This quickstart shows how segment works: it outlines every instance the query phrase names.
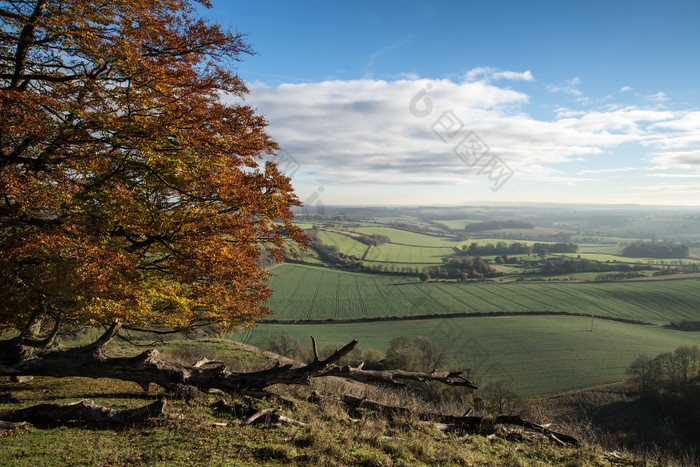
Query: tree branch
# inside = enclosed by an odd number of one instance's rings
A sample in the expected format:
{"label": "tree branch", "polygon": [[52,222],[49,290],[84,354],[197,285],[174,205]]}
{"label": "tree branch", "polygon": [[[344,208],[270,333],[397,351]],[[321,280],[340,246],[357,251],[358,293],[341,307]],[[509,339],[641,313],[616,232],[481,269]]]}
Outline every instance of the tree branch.
{"label": "tree branch", "polygon": [[24,77],[27,53],[32,43],[35,28],[44,12],[47,4],[48,0],[38,0],[34,10],[21,31],[15,55],[15,68],[13,74],[5,77],[5,79],[12,79],[9,87],[12,89],[18,89]]}
{"label": "tree branch", "polygon": [[336,376],[343,377],[357,381],[367,383],[378,383],[400,387],[405,387],[405,381],[427,382],[432,381],[436,381],[450,386],[463,387],[477,390],[477,386],[472,382],[461,376],[462,372],[436,372],[430,373],[412,372],[400,370],[385,370],[381,371],[367,370],[362,370],[362,367],[353,368],[348,365],[341,367],[337,366],[331,367],[317,376]]}

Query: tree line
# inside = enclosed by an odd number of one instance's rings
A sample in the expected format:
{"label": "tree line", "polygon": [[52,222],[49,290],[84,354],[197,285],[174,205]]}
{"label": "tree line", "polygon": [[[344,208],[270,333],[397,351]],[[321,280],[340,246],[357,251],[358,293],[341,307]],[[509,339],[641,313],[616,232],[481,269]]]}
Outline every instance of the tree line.
{"label": "tree line", "polygon": [[477,232],[491,230],[514,229],[534,229],[535,225],[527,222],[510,220],[511,221],[489,221],[472,223],[466,224],[464,231],[469,232]]}
{"label": "tree line", "polygon": [[663,436],[660,441],[668,448],[679,452],[688,448],[696,450],[700,448],[700,441],[697,435],[700,431],[700,349],[696,346],[684,346],[676,348],[673,352],[664,352],[654,357],[640,356],[631,363],[627,370],[631,383],[639,390],[641,404],[659,419],[659,430]]}
{"label": "tree line", "polygon": [[473,241],[469,246],[465,245],[462,246],[461,253],[471,256],[511,255],[524,254],[529,255],[533,254],[538,255],[553,253],[574,253],[578,251],[579,247],[577,244],[569,242],[553,243],[535,243],[531,245],[520,242],[514,242],[508,243],[506,242],[488,243],[480,245]]}
{"label": "tree line", "polygon": [[689,248],[684,245],[676,245],[666,242],[636,242],[626,247],[623,251],[623,256],[642,258],[655,258],[672,259],[689,258]]}

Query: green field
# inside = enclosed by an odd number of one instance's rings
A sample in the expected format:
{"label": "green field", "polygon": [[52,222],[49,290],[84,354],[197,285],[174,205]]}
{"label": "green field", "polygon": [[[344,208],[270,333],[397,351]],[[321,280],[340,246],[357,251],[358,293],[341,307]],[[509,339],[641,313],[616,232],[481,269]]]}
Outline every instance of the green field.
{"label": "green field", "polygon": [[307,325],[260,324],[257,328],[234,334],[233,338],[254,345],[264,345],[275,335],[289,333],[305,344],[310,343],[309,335],[316,337],[320,348],[333,344],[341,344],[357,338],[362,349],[372,347],[384,352],[392,338],[401,334],[426,336],[450,351],[454,368],[464,365],[473,366],[485,381],[505,380],[522,395],[535,395],[565,391],[603,384],[624,379],[626,366],[638,356],[644,354],[651,356],[684,345],[697,345],[700,340],[698,334],[603,320],[594,320],[591,332],[591,318],[560,316],[499,317],[457,318],[367,323]]}
{"label": "green field", "polygon": [[398,245],[393,243],[381,244],[383,245],[374,246],[367,252],[366,261],[372,261],[398,263],[409,263],[420,264],[422,263],[439,265],[443,263],[442,258],[455,255],[454,249],[449,247],[414,247],[403,245]]}
{"label": "green field", "polygon": [[362,259],[368,247],[368,245],[349,236],[341,234],[321,230],[318,233],[318,239],[326,245],[336,245],[342,253]]}
{"label": "green field", "polygon": [[391,243],[414,246],[433,247],[445,247],[450,248],[455,246],[457,242],[456,238],[440,237],[422,234],[386,227],[376,227],[361,227],[347,229],[353,231],[370,235],[375,234],[384,235],[390,238]]}
{"label": "green field", "polygon": [[[700,320],[700,279],[644,281],[593,282],[600,272],[589,272],[549,275],[508,265],[495,264],[495,256],[483,256],[493,265],[508,274],[487,284],[444,282],[420,283],[415,277],[356,273],[308,266],[284,265],[277,267],[269,284],[274,293],[267,304],[274,312],[255,329],[236,334],[234,338],[255,345],[265,345],[273,336],[287,332],[306,343],[313,334],[321,347],[358,339],[362,348],[372,347],[384,352],[393,337],[403,334],[426,336],[450,351],[453,366],[473,366],[485,381],[504,380],[523,395],[537,395],[583,388],[623,380],[628,364],[641,354],[654,355],[684,345],[700,345],[700,333],[675,331],[662,326],[672,321]],[[558,233],[557,228],[480,232],[475,235],[488,237],[464,240],[426,235],[379,225],[337,224],[339,229],[388,236],[391,242],[370,247],[348,236],[330,232],[320,232],[319,238],[326,244],[337,246],[342,253],[362,258],[365,265],[426,270],[443,263],[443,258],[454,256],[454,249],[472,244],[553,243],[536,240],[517,240]],[[625,257],[621,252],[635,238],[597,236],[574,236],[580,248],[576,253],[547,255],[614,263],[647,264],[664,267],[700,262],[693,258],[681,260]],[[661,228],[661,218],[638,219],[632,227],[640,230]],[[464,217],[440,222],[452,228],[462,229],[469,221],[466,211]],[[666,225],[669,232],[684,228],[685,219]],[[540,261],[536,255],[508,255],[527,261]],[[506,233],[514,236],[508,239],[490,237]],[[521,276],[540,282],[517,282]],[[632,235],[629,224],[620,234]],[[651,277],[652,270],[642,272]]]}
{"label": "green field", "polygon": [[[274,292],[267,305],[275,312],[254,329],[235,334],[234,338],[255,345],[264,345],[275,335],[287,332],[304,342],[313,334],[322,346],[358,339],[362,348],[372,347],[384,351],[392,337],[402,334],[427,336],[449,350],[453,365],[472,365],[487,382],[504,379],[525,396],[589,387],[625,379],[624,370],[634,358],[642,354],[653,355],[683,345],[700,344],[699,333],[675,331],[660,326],[671,321],[700,319],[700,279],[624,282],[586,283],[515,283],[493,284],[419,283],[417,279],[391,275],[353,273],[308,266],[282,265],[273,269],[274,275],[269,284]],[[345,323],[276,323],[269,320],[318,320],[348,319]],[[471,313],[496,313],[500,312],[537,313],[501,316],[462,316]],[[598,317],[618,318],[653,323],[648,325],[626,323]],[[596,317],[557,315],[562,312]],[[366,319],[387,317],[392,320],[370,321]],[[443,315],[430,318],[425,315]]]}
{"label": "green field", "polygon": [[478,284],[434,283],[420,284],[417,279],[398,276],[354,273],[295,265],[283,265],[274,269],[274,276],[268,284],[274,292],[268,304],[274,312],[272,319],[303,319],[356,318],[461,313],[554,311],[605,316],[665,324],[672,320],[700,319],[700,280],[587,283],[548,283]]}
{"label": "green field", "polygon": [[579,249],[577,253],[605,254],[614,255],[621,255],[624,248],[624,246],[615,244],[579,244]]}
{"label": "green field", "polygon": [[453,230],[463,231],[466,225],[471,223],[475,223],[479,221],[468,219],[458,219],[456,220],[442,220],[436,221],[442,224]]}

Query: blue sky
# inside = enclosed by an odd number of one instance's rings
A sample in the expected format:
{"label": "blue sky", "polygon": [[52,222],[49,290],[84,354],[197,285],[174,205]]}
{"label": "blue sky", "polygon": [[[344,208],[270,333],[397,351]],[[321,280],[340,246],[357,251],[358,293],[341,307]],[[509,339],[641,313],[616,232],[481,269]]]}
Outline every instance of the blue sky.
{"label": "blue sky", "polygon": [[252,93],[245,99],[269,120],[269,132],[281,146],[282,167],[291,175],[300,199],[329,204],[467,204],[486,201],[667,204],[696,206],[700,193],[700,1],[494,1],[380,2],[286,1],[249,2],[214,0],[214,8],[204,14],[228,27],[244,33],[257,53],[237,65]]}

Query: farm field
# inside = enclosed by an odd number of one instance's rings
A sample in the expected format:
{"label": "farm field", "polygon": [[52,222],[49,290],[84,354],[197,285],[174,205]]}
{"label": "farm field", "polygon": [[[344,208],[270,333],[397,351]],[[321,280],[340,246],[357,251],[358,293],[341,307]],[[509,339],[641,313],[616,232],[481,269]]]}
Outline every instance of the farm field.
{"label": "farm field", "polygon": [[584,243],[579,245],[579,251],[576,253],[590,253],[597,254],[620,255],[621,257],[624,247],[620,245],[610,244],[588,244]]}
{"label": "farm field", "polygon": [[[584,388],[623,380],[628,364],[641,354],[654,355],[684,345],[700,345],[700,334],[673,330],[664,326],[673,321],[700,320],[700,277],[669,280],[595,282],[595,278],[606,271],[545,274],[540,269],[541,258],[534,255],[507,255],[534,262],[524,269],[511,264],[496,264],[496,254],[481,257],[507,274],[485,284],[436,281],[421,283],[413,276],[363,273],[299,265],[276,266],[269,285],[274,292],[267,305],[274,311],[255,328],[234,334],[233,338],[254,345],[264,345],[274,336],[287,332],[305,344],[313,334],[322,348],[358,339],[362,349],[372,347],[384,352],[393,337],[403,334],[427,336],[450,352],[453,366],[473,366],[485,382],[503,380],[522,395],[532,396]],[[344,234],[320,231],[319,239],[329,245],[336,245],[342,253],[360,258],[365,266],[380,266],[397,271],[422,270],[435,277],[433,266],[439,266],[463,246],[505,243],[553,243],[553,235],[566,231],[555,228],[515,229],[473,233],[478,237],[465,240],[427,235],[364,222],[341,221],[331,223],[336,229],[388,236],[391,242],[370,247]],[[622,235],[635,235],[627,226],[618,237],[595,233],[568,237],[580,247],[576,253],[548,254],[547,258],[589,259],[604,263],[648,264],[661,268],[700,263],[695,257],[683,259],[634,258],[621,256],[626,245],[646,237],[630,238]],[[459,231],[470,221],[467,210],[461,218],[437,222]],[[656,219],[639,219],[635,228],[660,227]],[[392,220],[426,224],[398,216]],[[638,272],[650,277],[657,270],[653,269]],[[669,230],[683,226],[679,220]],[[690,248],[694,255],[700,249]]]}
{"label": "farm field", "polygon": [[644,258],[640,258],[628,257],[615,254],[610,254],[591,252],[589,253],[580,251],[576,253],[562,254],[552,254],[552,256],[559,256],[575,258],[579,256],[583,259],[588,259],[603,262],[621,262],[635,264],[669,265],[686,264],[684,265],[696,264],[700,264],[700,260],[692,258],[674,259]]}
{"label": "farm field", "polygon": [[274,336],[287,332],[306,345],[310,344],[309,336],[315,336],[321,349],[330,344],[343,344],[357,338],[362,349],[371,347],[384,352],[393,337],[404,334],[426,336],[450,351],[452,367],[473,366],[484,382],[504,380],[522,395],[529,396],[559,392],[604,384],[624,379],[626,368],[632,360],[643,354],[652,356],[664,351],[669,351],[681,345],[698,345],[698,333],[675,331],[657,327],[636,325],[604,320],[594,320],[591,332],[591,318],[562,316],[507,316],[503,317],[474,317],[366,323],[289,325],[262,323],[258,327],[234,334],[233,339],[262,347]]}
{"label": "farm field", "polygon": [[661,324],[684,319],[700,319],[700,279],[660,281],[587,283],[529,283],[493,284],[419,283],[416,278],[376,274],[352,273],[300,265],[281,265],[275,269],[269,285],[274,292],[267,304],[275,313],[268,318],[291,320],[301,319],[358,318],[462,313],[555,311],[629,319]]}
{"label": "farm field", "polygon": [[376,234],[389,236],[391,243],[423,247],[440,247],[451,248],[455,246],[457,242],[456,238],[440,237],[422,234],[386,227],[360,227],[356,228],[349,228],[349,230],[369,235]]}
{"label": "farm field", "polygon": [[442,264],[442,258],[455,255],[454,249],[449,247],[414,247],[390,243],[380,245],[371,247],[365,258],[368,261],[374,261],[396,263],[417,263],[415,264],[427,263],[439,265]]}
{"label": "farm field", "polygon": [[441,220],[435,221],[444,225],[453,230],[463,230],[467,224],[479,222],[472,219],[459,219],[455,220]]}
{"label": "farm field", "polygon": [[368,245],[349,236],[332,232],[320,230],[317,235],[320,241],[327,245],[334,245],[338,247],[341,252],[347,255],[354,256],[361,259],[367,250]]}

